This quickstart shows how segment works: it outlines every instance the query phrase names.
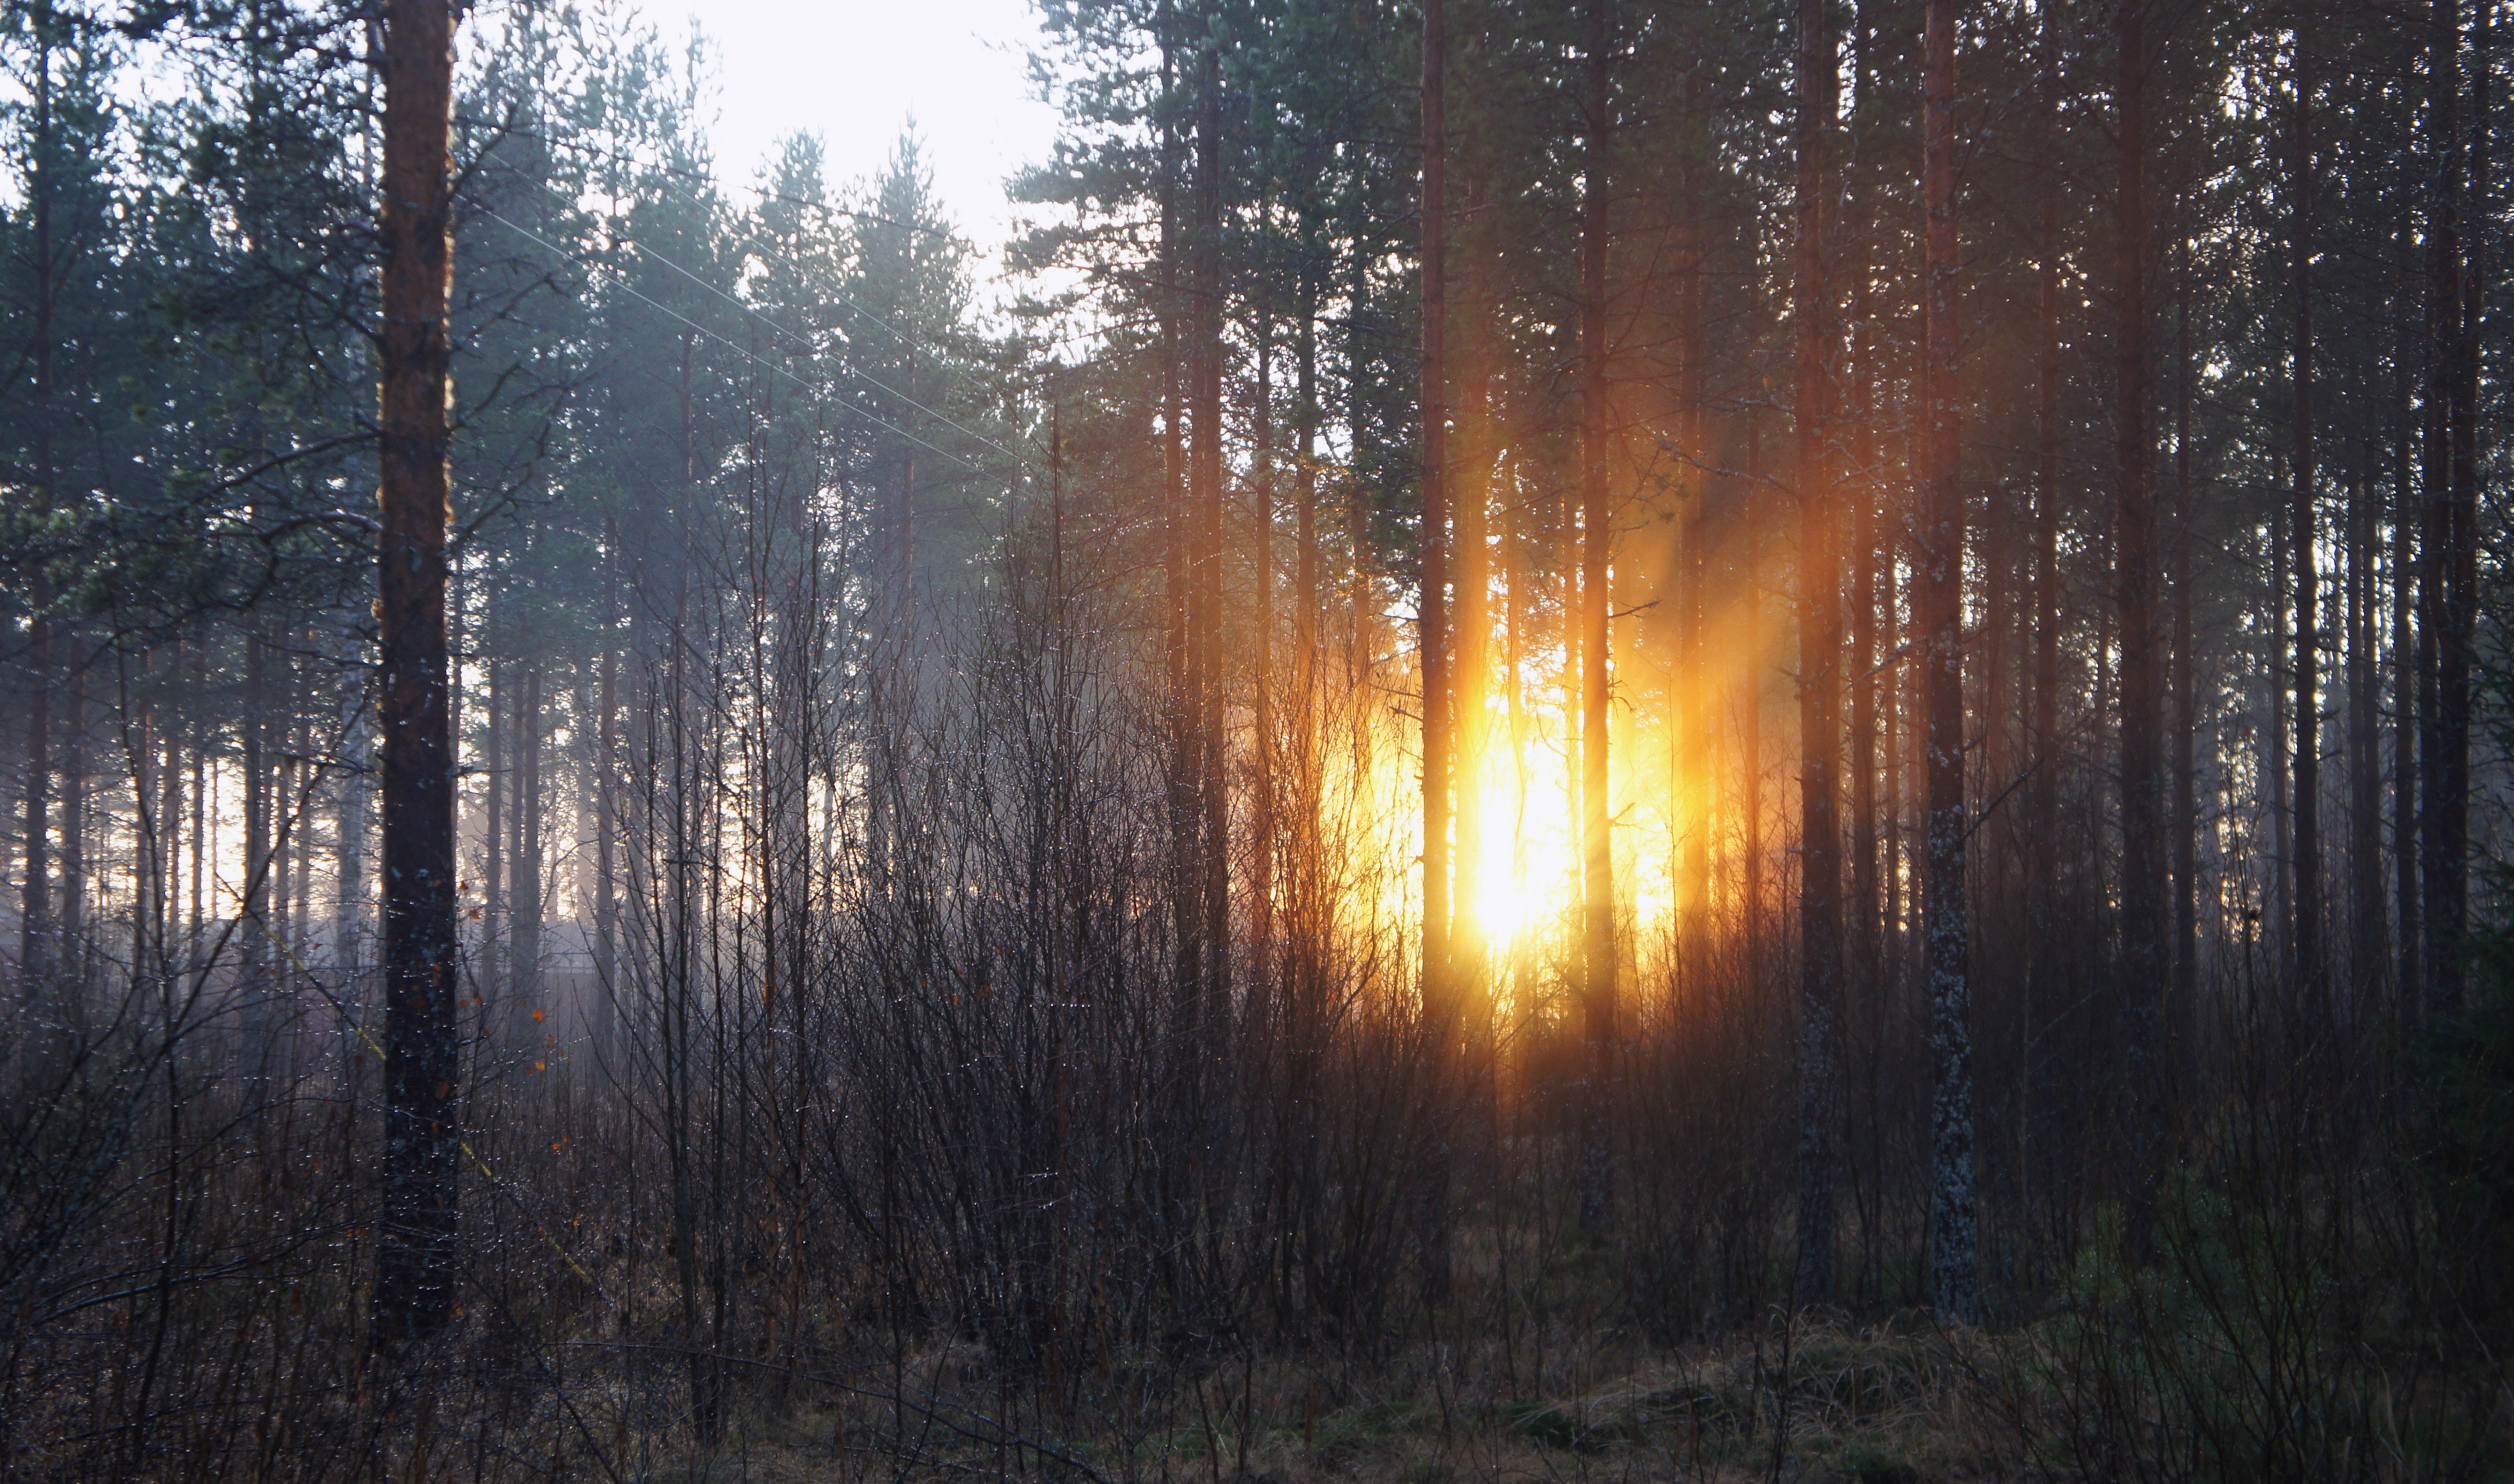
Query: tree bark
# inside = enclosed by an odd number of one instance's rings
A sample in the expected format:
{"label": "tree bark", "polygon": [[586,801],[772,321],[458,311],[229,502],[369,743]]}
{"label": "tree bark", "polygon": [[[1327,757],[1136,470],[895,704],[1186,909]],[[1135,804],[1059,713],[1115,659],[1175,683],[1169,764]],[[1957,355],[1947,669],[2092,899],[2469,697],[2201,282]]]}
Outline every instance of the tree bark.
{"label": "tree bark", "polygon": [[2117,231],[2114,271],[2118,330],[2115,399],[2115,585],[2119,608],[2120,733],[2124,853],[2122,862],[2123,1000],[2129,1030],[2129,1085],[2133,1103],[2132,1240],[2142,1243],[2153,1219],[2153,1196],[2163,1132],[2158,1049],[2165,924],[2162,695],[2155,631],[2155,521],[2150,477],[2149,223],[2146,199],[2147,53],[2145,0],[2120,0],[2116,18]]}
{"label": "tree bark", "polygon": [[1447,622],[1448,551],[1446,356],[1446,161],[1442,76],[1445,57],[1445,6],[1441,0],[1424,0],[1421,68],[1421,575],[1418,618],[1422,694],[1423,917],[1420,943],[1425,1004],[1445,1035],[1451,894],[1449,667]]}
{"label": "tree bark", "polygon": [[1836,568],[1832,408],[1836,331],[1824,252],[1831,175],[1828,153],[1840,96],[1838,52],[1826,0],[1800,0],[1797,20],[1797,145],[1794,294],[1799,536],[1799,669],[1802,770],[1799,1199],[1794,1298],[1799,1304],[1828,1304],[1833,1298],[1835,1231],[1834,1151],[1839,1100],[1837,1025],[1843,967],[1837,766],[1842,622]]}
{"label": "tree bark", "polygon": [[2422,919],[2428,1010],[2449,1011],[2460,1003],[2464,979],[2460,943],[2466,927],[2473,642],[2476,616],[2477,561],[2476,417],[2479,353],[2472,319],[2478,278],[2467,259],[2465,184],[2468,159],[2460,112],[2462,30],[2459,0],[2433,0],[2428,81],[2430,146],[2436,157],[2428,234],[2432,337],[2424,557],[2431,596],[2421,633],[2432,633],[2434,703],[2427,714],[2428,743],[2422,750]]}
{"label": "tree bark", "polygon": [[1955,382],[1956,292],[1959,263],[1954,121],[1957,0],[1928,0],[1925,19],[1923,347],[1922,497],[1914,599],[1926,764],[1924,901],[1932,1061],[1930,1259],[1932,1302],[1943,1323],[1971,1324],[1979,1320],[1967,859],[1968,824],[1965,788],[1962,604],[1967,513],[1959,469],[1961,433]]}
{"label": "tree bark", "polygon": [[1580,1223],[1594,1236],[1605,1228],[1612,1197],[1609,1108],[1616,1032],[1614,900],[1609,812],[1609,726],[1608,575],[1611,541],[1607,456],[1608,426],[1605,304],[1609,214],[1608,172],[1611,138],[1610,0],[1588,0],[1587,74],[1588,137],[1584,168],[1580,331],[1582,376],[1580,613],[1581,713],[1580,745],[1584,1011],[1590,1103],[1580,1155]]}
{"label": "tree bark", "polygon": [[2194,589],[2192,563],[2196,495],[2193,480],[2192,414],[2196,388],[2191,344],[2191,254],[2187,238],[2182,245],[2182,269],[2177,286],[2179,311],[2176,343],[2174,476],[2176,518],[2172,557],[2172,643],[2170,683],[2173,701],[2170,767],[2174,793],[2171,831],[2173,903],[2170,996],[2167,1024],[2180,1027],[2195,1006],[2198,981],[2198,799],[2197,795],[2198,659],[2194,646]]}
{"label": "tree bark", "polygon": [[404,1346],[438,1334],[452,1316],[456,1266],[459,1041],[456,1012],[454,756],[449,721],[446,627],[447,413],[450,343],[447,316],[452,265],[449,151],[455,17],[447,0],[386,0],[385,78],[380,455],[380,600],[384,927],[386,1083],[380,1243],[371,1323],[385,1346]]}
{"label": "tree bark", "polygon": [[543,1010],[540,972],[544,911],[542,866],[545,803],[540,782],[543,742],[543,675],[539,661],[524,661],[510,724],[513,755],[513,837],[510,858],[509,957],[507,996],[511,1045],[525,1053],[544,1042],[535,1014]]}
{"label": "tree bark", "polygon": [[2315,175],[2311,91],[2313,85],[2311,24],[2298,28],[2291,131],[2290,247],[2294,300],[2291,351],[2291,549],[2293,561],[2293,811],[2294,824],[2293,896],[2298,1007],[2310,1021],[2324,1013],[2327,983],[2320,795],[2320,630],[2315,407],[2315,339],[2312,274]]}

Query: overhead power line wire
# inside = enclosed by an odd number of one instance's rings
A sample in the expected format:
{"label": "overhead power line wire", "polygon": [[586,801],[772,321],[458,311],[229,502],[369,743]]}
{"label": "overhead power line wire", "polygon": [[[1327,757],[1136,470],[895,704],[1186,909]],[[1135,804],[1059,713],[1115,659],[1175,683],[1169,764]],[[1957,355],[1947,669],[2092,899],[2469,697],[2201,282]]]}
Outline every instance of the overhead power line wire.
{"label": "overhead power line wire", "polygon": [[[808,337],[778,322],[756,306],[743,301],[674,260],[627,234],[612,230],[609,235],[616,241],[683,276],[693,284],[759,321],[817,356],[820,347]],[[994,450],[1030,472],[1035,472],[1029,460],[981,433],[925,405],[841,358],[838,368],[919,413]],[[544,187],[562,202],[572,205],[556,187],[544,180]],[[798,265],[780,258],[789,267],[801,271]]]}
{"label": "overhead power line wire", "polygon": [[826,395],[841,407],[858,415],[875,425],[907,439],[976,473],[991,476],[993,472],[886,421],[824,385],[815,385],[791,370],[762,357],[725,336],[694,321],[637,290],[617,267],[582,257],[510,221],[494,210],[474,203],[482,215],[573,263],[590,270],[610,273],[625,292],[662,313],[714,341],[768,371],[784,376],[808,391]]}
{"label": "overhead power line wire", "polygon": [[[831,300],[850,308],[895,338],[902,345],[912,349],[921,343],[937,356],[938,368],[969,390],[985,394],[989,389],[943,358],[949,348],[937,340],[909,331],[883,318],[842,289],[826,288],[822,291]],[[930,232],[972,252],[976,250],[962,239],[889,218],[855,212],[768,191],[763,187],[744,187],[758,190],[764,197],[806,206],[817,206],[836,214]],[[664,189],[673,192],[683,203],[706,212],[710,204],[667,174],[659,181]],[[753,241],[749,249],[796,272],[806,271],[791,258]],[[547,180],[538,182],[572,210],[582,210],[582,204],[569,198]],[[581,146],[597,153],[613,153]]]}

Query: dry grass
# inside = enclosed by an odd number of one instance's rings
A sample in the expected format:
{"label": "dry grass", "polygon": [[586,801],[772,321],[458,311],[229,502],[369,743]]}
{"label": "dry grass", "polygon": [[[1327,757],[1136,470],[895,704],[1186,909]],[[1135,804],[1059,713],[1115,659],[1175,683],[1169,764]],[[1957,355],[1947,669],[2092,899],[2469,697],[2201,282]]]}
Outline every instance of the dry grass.
{"label": "dry grass", "polygon": [[1544,1388],[1514,1386],[1512,1372],[1532,1383],[1533,1354],[1506,1355],[1498,1345],[1423,1344],[1366,1368],[1342,1358],[1238,1357],[1113,1379],[1087,1390],[1103,1405],[1096,1419],[1075,1416],[1066,1429],[1013,1429],[1071,1460],[953,1438],[947,1423],[1001,1414],[984,1356],[965,1344],[916,1355],[902,1370],[930,1386],[922,1410],[865,1394],[746,1422],[710,1461],[684,1457],[648,1477],[798,1481],[862,1477],[905,1464],[908,1475],[1031,1474],[1063,1479],[1395,1484],[1539,1481],[1924,1480],[2003,1477],[2010,1471],[1996,1420],[1973,1404],[1975,1363],[1934,1333],[1778,1325],[1753,1339],[1685,1354],[1653,1353],[1605,1337],[1552,1336]]}

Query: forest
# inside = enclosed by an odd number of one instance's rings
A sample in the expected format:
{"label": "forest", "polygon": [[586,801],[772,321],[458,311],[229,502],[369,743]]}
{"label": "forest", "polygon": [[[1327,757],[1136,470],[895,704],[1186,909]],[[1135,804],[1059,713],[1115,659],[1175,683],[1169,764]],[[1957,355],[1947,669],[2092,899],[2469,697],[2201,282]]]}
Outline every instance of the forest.
{"label": "forest", "polygon": [[838,179],[809,132],[756,161],[714,157],[715,51],[621,5],[511,0],[0,0],[0,1480],[1133,1480],[2452,1481],[2514,1478],[2514,558],[2506,242],[2511,6],[2474,0],[1038,0],[1031,76],[1062,119],[1052,149],[1005,183],[1018,229],[979,243],[946,207],[912,127],[869,179]]}

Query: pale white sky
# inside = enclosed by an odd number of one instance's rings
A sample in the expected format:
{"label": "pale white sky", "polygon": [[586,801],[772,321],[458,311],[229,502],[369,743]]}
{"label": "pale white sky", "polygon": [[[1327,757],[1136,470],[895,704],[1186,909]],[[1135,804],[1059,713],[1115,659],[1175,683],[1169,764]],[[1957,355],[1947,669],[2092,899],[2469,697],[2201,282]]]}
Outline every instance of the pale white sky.
{"label": "pale white sky", "polygon": [[715,49],[721,85],[713,133],[718,170],[729,184],[749,183],[780,136],[798,129],[819,133],[826,147],[831,184],[840,191],[884,165],[904,126],[913,116],[943,201],[965,234],[990,253],[1006,236],[1009,220],[1001,182],[1023,164],[1045,157],[1055,132],[1056,110],[1034,100],[1025,59],[1038,35],[1030,0],[644,0],[640,8],[673,41],[696,20]]}

